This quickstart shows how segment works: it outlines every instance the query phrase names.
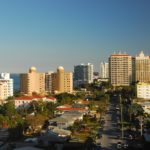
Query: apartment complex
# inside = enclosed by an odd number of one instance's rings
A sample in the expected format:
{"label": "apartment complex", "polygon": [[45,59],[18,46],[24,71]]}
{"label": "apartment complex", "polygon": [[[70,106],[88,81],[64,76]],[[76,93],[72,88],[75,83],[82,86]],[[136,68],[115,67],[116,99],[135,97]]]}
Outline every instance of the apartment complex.
{"label": "apartment complex", "polygon": [[83,84],[92,83],[93,81],[93,75],[94,69],[93,64],[89,63],[87,65],[83,64],[75,66],[74,67],[74,86],[77,87]]}
{"label": "apartment complex", "polygon": [[7,97],[7,93],[8,89],[7,82],[3,81],[4,82],[0,82],[0,100],[5,100]]}
{"label": "apartment complex", "polygon": [[10,74],[8,73],[1,73],[0,78],[0,100],[4,100],[11,96],[13,96],[13,79],[10,78]]}
{"label": "apartment complex", "polygon": [[150,83],[138,83],[137,86],[137,98],[149,99],[150,101]]}
{"label": "apartment complex", "polygon": [[41,94],[39,95],[44,95],[50,93],[61,93],[65,92],[72,93],[73,89],[73,80],[72,73],[70,72],[64,72],[64,68],[62,67],[58,67],[57,72],[40,73],[38,72],[37,71],[35,67],[31,67],[28,73],[22,74],[20,75],[21,93],[28,95],[32,95],[34,93]]}
{"label": "apartment complex", "polygon": [[21,93],[29,95],[32,95],[34,93],[41,94],[45,94],[45,73],[40,73],[36,71],[38,70],[34,67],[32,67],[30,68],[28,73],[22,74],[20,76],[20,89]]}
{"label": "apartment complex", "polygon": [[102,78],[109,78],[109,64],[105,62],[101,62],[100,65],[100,72],[99,77]]}
{"label": "apartment complex", "polygon": [[137,55],[134,59],[135,63],[134,61],[135,72],[134,73],[135,77],[135,81],[144,82],[150,82],[150,58],[149,56],[145,56],[143,51],[141,51],[138,56]]}
{"label": "apartment complex", "polygon": [[73,76],[71,72],[65,72],[63,67],[61,66],[57,68],[57,72],[53,73],[52,74],[52,93],[64,93],[62,92],[72,93],[73,91]]}
{"label": "apartment complex", "polygon": [[113,86],[129,86],[132,82],[132,57],[127,54],[117,53],[119,54],[112,54],[109,58],[109,73],[110,81]]}

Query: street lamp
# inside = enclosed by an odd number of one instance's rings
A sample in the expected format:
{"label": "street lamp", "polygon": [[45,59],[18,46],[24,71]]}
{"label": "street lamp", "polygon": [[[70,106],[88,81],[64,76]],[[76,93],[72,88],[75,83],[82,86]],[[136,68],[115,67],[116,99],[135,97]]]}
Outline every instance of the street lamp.
{"label": "street lamp", "polygon": [[142,137],[143,134],[143,117],[141,116],[139,117],[140,125],[140,133]]}
{"label": "street lamp", "polygon": [[122,101],[121,94],[119,95],[120,101],[120,109],[121,113],[120,111],[121,115],[121,137],[123,140],[124,136],[124,131],[123,127],[124,129],[123,124],[123,108]]}

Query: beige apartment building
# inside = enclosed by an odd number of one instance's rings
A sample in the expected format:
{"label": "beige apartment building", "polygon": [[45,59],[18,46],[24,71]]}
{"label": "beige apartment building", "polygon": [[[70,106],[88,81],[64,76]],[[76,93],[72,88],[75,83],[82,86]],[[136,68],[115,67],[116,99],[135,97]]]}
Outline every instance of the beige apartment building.
{"label": "beige apartment building", "polygon": [[0,104],[4,102],[3,101],[8,97],[8,85],[6,81],[0,81]]}
{"label": "beige apartment building", "polygon": [[72,93],[73,89],[73,76],[71,72],[65,72],[63,67],[61,65],[59,68],[58,66],[57,72],[53,73],[52,74],[52,93],[64,93],[62,92]]}
{"label": "beige apartment building", "polygon": [[31,67],[28,73],[22,74],[20,76],[20,85],[21,93],[28,95],[33,95],[31,94],[35,93],[39,94],[44,95],[48,93],[64,93],[62,92],[72,93],[73,89],[73,76],[71,72],[65,72],[63,67],[58,67],[57,72],[53,73],[54,72],[49,72],[45,74],[46,73],[41,73],[37,72],[36,68],[35,67]]}
{"label": "beige apartment building", "polygon": [[119,54],[112,54],[109,58],[109,71],[110,81],[113,86],[129,86],[132,82],[132,57],[127,54],[117,53]]}
{"label": "beige apartment building", "polygon": [[41,94],[41,95],[45,94],[45,73],[41,73],[37,72],[36,68],[34,67],[32,67],[30,68],[28,73],[22,74],[20,76],[20,87],[21,93],[28,95],[32,95],[34,93]]}
{"label": "beige apartment building", "polygon": [[140,98],[150,100],[150,82],[148,83],[149,82],[145,83],[139,82],[137,85],[137,98]]}
{"label": "beige apartment building", "polygon": [[138,56],[137,55],[134,59],[135,63],[134,61],[135,67],[135,81],[144,82],[150,82],[150,56],[145,56],[143,51],[141,51]]}

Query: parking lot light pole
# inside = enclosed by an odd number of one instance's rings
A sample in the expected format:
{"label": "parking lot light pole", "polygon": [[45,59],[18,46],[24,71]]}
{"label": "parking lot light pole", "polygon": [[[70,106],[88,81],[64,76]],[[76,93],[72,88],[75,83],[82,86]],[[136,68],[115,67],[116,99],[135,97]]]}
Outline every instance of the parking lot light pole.
{"label": "parking lot light pole", "polygon": [[143,119],[141,115],[139,121],[140,119],[140,131],[142,137],[143,134]]}
{"label": "parking lot light pole", "polygon": [[121,115],[121,137],[123,140],[124,136],[124,131],[123,127],[124,129],[123,124],[123,108],[122,101],[121,94],[119,95],[120,99],[120,109],[121,113],[120,111]]}

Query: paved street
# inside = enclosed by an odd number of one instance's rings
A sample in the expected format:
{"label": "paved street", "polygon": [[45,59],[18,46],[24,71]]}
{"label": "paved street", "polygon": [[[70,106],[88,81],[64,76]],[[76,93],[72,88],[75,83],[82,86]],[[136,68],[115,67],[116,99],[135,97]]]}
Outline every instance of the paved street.
{"label": "paved street", "polygon": [[118,130],[117,123],[117,112],[115,108],[115,105],[111,103],[110,104],[110,105],[107,113],[105,117],[105,122],[103,130],[103,132],[101,140],[101,146],[103,150],[113,150],[117,149],[117,142],[121,140],[118,139],[118,136],[120,136],[120,131]]}

